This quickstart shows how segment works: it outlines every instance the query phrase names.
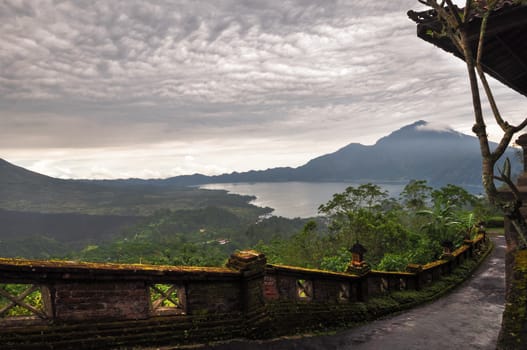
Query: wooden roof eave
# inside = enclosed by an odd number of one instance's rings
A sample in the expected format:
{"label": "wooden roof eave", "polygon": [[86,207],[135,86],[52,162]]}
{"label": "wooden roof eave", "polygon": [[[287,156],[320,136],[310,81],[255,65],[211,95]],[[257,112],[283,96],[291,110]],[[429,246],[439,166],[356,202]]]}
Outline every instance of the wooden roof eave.
{"label": "wooden roof eave", "polygon": [[[514,90],[527,97],[527,84],[525,81],[527,62],[525,55],[520,55],[516,53],[517,51],[523,54],[527,51],[525,48],[512,47],[508,44],[508,40],[514,31],[522,31],[527,32],[527,5],[515,5],[501,8],[493,13],[489,19],[486,32],[487,42],[492,39],[499,40],[504,49],[508,51],[508,60],[506,63],[516,70],[515,74],[507,76],[502,72],[495,68],[496,64],[497,54],[491,53],[484,53],[482,65],[485,72]],[[417,22],[417,36],[422,39],[448,52],[452,53],[457,57],[464,60],[464,56],[457,49],[450,39],[438,32],[441,26],[437,19],[434,19],[434,15],[433,11],[426,11],[418,13],[410,11],[408,15],[413,20]],[[475,17],[469,22],[468,33],[468,37],[475,52],[478,41],[481,23],[481,18]]]}

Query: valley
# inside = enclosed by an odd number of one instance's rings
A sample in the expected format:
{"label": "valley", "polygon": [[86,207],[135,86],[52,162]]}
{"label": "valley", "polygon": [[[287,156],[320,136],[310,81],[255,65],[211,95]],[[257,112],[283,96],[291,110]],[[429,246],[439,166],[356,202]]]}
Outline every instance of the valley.
{"label": "valley", "polygon": [[[0,159],[0,256],[47,259],[54,258],[94,261],[111,261],[137,263],[208,265],[221,265],[232,251],[260,246],[264,250],[274,246],[273,240],[286,241],[302,233],[310,219],[318,215],[318,207],[331,199],[334,193],[342,192],[349,186],[360,186],[367,182],[385,183],[380,187],[396,200],[408,181],[418,177],[437,189],[448,181],[477,194],[479,177],[479,154],[473,137],[450,130],[434,130],[421,120],[393,132],[370,147],[353,143],[331,154],[320,156],[297,168],[283,168],[210,176],[199,174],[161,179],[67,180],[48,177]],[[315,237],[328,235],[327,217],[316,218]],[[509,149],[510,156],[514,156],[514,149]]]}

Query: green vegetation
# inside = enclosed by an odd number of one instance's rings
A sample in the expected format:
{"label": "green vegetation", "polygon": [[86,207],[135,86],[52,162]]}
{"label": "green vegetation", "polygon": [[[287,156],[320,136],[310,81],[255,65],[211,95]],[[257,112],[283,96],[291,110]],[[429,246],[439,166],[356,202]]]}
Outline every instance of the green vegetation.
{"label": "green vegetation", "polygon": [[247,249],[266,237],[286,237],[299,230],[306,224],[307,220],[299,219],[291,220],[273,217],[263,220],[259,218],[259,211],[234,211],[230,209],[210,206],[205,208],[189,210],[159,210],[139,224],[127,230],[121,237],[105,243],[89,245],[79,252],[73,253],[68,258],[86,261],[107,262],[138,263],[205,266],[223,266],[226,260],[232,252],[238,249]]}
{"label": "green vegetation", "polygon": [[[86,183],[85,182],[68,182],[34,188],[30,186],[16,186],[4,189],[5,195],[0,198],[0,208],[19,211],[31,211],[45,213],[77,213],[97,215],[120,215],[143,216],[151,215],[158,210],[169,208],[174,210],[181,209],[193,209],[208,206],[219,206],[245,210],[249,207],[248,202],[253,197],[228,194],[224,191],[201,190],[197,188],[181,187],[167,184],[162,186],[132,185],[123,186]],[[258,208],[263,212],[269,212],[269,209]]]}
{"label": "green vegetation", "polygon": [[418,290],[393,291],[389,293],[368,298],[365,302],[342,303],[314,305],[316,303],[296,303],[288,301],[282,301],[268,302],[267,307],[274,326],[271,330],[273,336],[291,335],[291,324],[295,325],[294,332],[300,334],[312,333],[319,334],[331,334],[339,329],[346,329],[395,313],[403,311],[421,304],[435,300],[454,289],[473,274],[476,269],[484,260],[492,250],[492,244],[489,240],[489,244],[483,245],[481,250],[477,250],[474,255],[455,268],[451,274],[443,276],[438,280],[424,286]]}
{"label": "green vegetation", "polygon": [[72,248],[68,244],[57,241],[56,239],[40,235],[33,235],[33,236],[0,240],[0,257],[20,257],[40,259],[50,259],[67,256],[72,250]]}
{"label": "green vegetation", "polygon": [[[493,213],[482,202],[461,188],[450,184],[434,191],[423,179],[410,181],[397,200],[389,197],[378,185],[370,184],[347,188],[345,192],[336,194],[319,208],[320,217],[312,220],[273,217],[262,219],[271,210],[247,204],[251,197],[232,195],[225,192],[179,187],[164,182],[148,185],[141,181],[102,182],[62,181],[10,167],[9,186],[1,187],[6,196],[0,200],[0,208],[30,211],[44,211],[63,214],[43,214],[0,211],[6,223],[10,219],[28,223],[61,222],[38,234],[20,235],[5,224],[5,232],[0,242],[0,256],[47,259],[56,258],[87,261],[208,266],[222,266],[233,251],[252,248],[264,252],[271,263],[340,271],[345,269],[351,258],[348,248],[358,241],[367,248],[366,259],[374,268],[386,270],[403,270],[408,263],[425,263],[439,257],[442,251],[441,243],[449,241],[458,246],[465,237],[474,234],[474,224]],[[83,232],[79,229],[79,222],[86,223]]]}
{"label": "green vegetation", "polygon": [[271,263],[290,265],[339,271],[344,271],[351,258],[351,254],[346,250],[358,241],[367,248],[366,259],[374,268],[381,270],[404,270],[408,263],[418,263],[422,264],[438,259],[443,251],[442,245],[451,243],[454,248],[460,245],[464,239],[471,239],[476,232],[476,224],[481,221],[485,221],[493,211],[488,205],[458,186],[450,185],[434,190],[422,180],[413,180],[404,188],[398,201],[392,198],[378,186],[373,184],[366,184],[356,187],[349,187],[342,193],[335,194],[329,202],[320,206],[319,211],[324,216],[327,227],[326,232],[314,222],[308,223],[303,230],[289,238],[276,238],[268,242],[261,241],[255,248],[265,253]]}
{"label": "green vegetation", "polygon": [[[43,308],[42,296],[39,288],[33,285],[21,284],[0,284],[0,308],[3,312],[0,317],[9,316],[32,316],[33,314],[31,309],[39,311]],[[14,303],[10,298],[19,300],[18,303],[25,305],[25,307]]]}
{"label": "green vegetation", "polygon": [[48,213],[70,213],[100,215],[112,215],[145,216],[152,215],[155,211],[168,208],[172,210],[187,209],[196,209],[210,206],[227,207],[233,210],[248,211],[258,210],[262,214],[271,212],[270,208],[258,208],[247,203],[254,197],[229,194],[225,191],[215,190],[206,190],[174,184],[169,181],[157,180],[150,181],[137,179],[105,181],[62,180],[42,175],[14,165],[0,159],[0,208],[13,211]]}
{"label": "green vegetation", "polygon": [[385,295],[369,299],[366,303],[367,315],[374,315],[374,318],[383,316],[389,313],[401,311],[429,301],[437,299],[450,291],[468,278],[483,261],[488,254],[492,251],[492,244],[486,244],[481,251],[477,251],[474,258],[466,260],[464,263],[454,269],[450,275],[442,276],[439,280],[432,283],[419,290],[413,290],[395,291]]}
{"label": "green vegetation", "polygon": [[172,308],[176,308],[180,306],[180,302],[177,287],[169,284],[155,284],[150,287],[150,298],[153,308],[156,309],[160,307]]}
{"label": "green vegetation", "polygon": [[[270,263],[339,271],[344,271],[352,258],[347,248],[358,240],[368,249],[367,260],[379,270],[404,270],[408,263],[426,263],[438,258],[442,252],[441,242],[447,240],[460,244],[465,237],[475,235],[474,224],[493,213],[482,202],[461,188],[450,185],[433,191],[424,181],[411,181],[405,188],[398,200],[391,198],[377,185],[369,184],[348,188],[342,193],[335,194],[329,202],[320,206],[319,211],[323,216],[314,220],[273,217],[262,219],[260,208],[249,206],[234,208],[230,207],[210,206],[194,209],[158,210],[112,240],[85,245],[82,250],[72,251],[55,240],[39,236],[19,241],[23,244],[19,251],[26,257],[31,257],[32,251],[45,249],[46,245],[54,247],[58,253],[56,257],[87,261],[206,266],[223,266],[233,250],[255,248],[265,253]],[[369,313],[376,316],[376,308],[386,310],[416,303],[432,297],[454,282],[458,272],[422,292],[397,292],[385,298],[370,300],[366,306]],[[179,301],[176,286],[158,284],[152,291],[152,299],[158,307],[176,307]],[[41,308],[41,295],[31,290],[23,301],[37,309]],[[3,290],[13,296],[24,294],[25,285],[2,285]],[[5,315],[23,315],[32,313],[26,308],[15,306]],[[10,303],[5,297],[0,297],[0,308]]]}

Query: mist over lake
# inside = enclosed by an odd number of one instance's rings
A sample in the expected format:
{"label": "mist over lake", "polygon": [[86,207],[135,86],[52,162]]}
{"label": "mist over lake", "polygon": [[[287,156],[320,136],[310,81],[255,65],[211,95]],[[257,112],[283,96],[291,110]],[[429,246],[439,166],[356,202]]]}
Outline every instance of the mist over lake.
{"label": "mist over lake", "polygon": [[[260,182],[256,183],[222,183],[201,185],[200,188],[204,189],[219,190],[225,190],[231,193],[243,195],[249,195],[257,197],[250,203],[262,207],[270,207],[274,209],[272,215],[290,218],[300,217],[303,218],[316,216],[318,213],[318,207],[332,198],[333,194],[342,192],[349,186],[358,187],[361,183],[341,182],[325,182],[321,183],[313,182]],[[407,183],[378,183],[378,185],[388,192],[391,197],[397,197]]]}

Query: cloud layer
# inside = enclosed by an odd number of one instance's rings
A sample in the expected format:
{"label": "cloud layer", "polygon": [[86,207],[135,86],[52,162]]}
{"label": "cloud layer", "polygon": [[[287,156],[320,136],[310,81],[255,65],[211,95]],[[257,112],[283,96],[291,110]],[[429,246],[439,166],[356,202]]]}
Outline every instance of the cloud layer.
{"label": "cloud layer", "polygon": [[[60,1],[4,0],[0,5],[0,156],[51,175],[67,177],[159,177],[196,172],[212,174],[227,171],[301,164],[313,156],[332,151],[350,142],[373,142],[387,132],[418,119],[436,120],[462,131],[470,130],[471,112],[462,62],[416,38],[414,24],[406,18],[406,10],[420,7],[417,1],[307,1],[132,1]],[[519,105],[524,99],[499,86],[497,95],[505,101],[513,121],[521,117]]]}

